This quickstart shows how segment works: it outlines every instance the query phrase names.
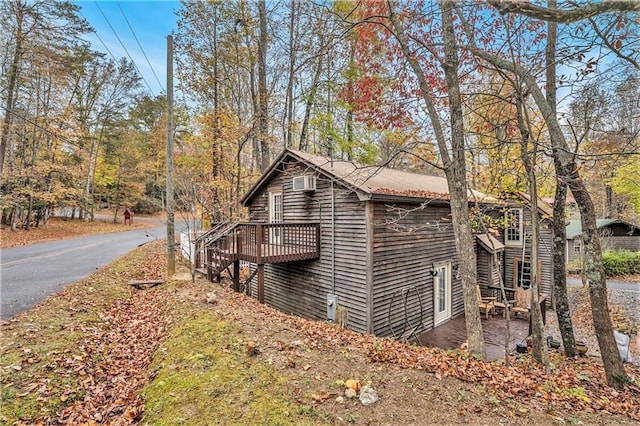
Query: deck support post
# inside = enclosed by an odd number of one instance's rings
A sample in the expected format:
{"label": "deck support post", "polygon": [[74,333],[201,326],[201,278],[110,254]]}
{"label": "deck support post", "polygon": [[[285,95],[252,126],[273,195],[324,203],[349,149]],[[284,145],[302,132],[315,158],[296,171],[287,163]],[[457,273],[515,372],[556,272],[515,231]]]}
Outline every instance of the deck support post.
{"label": "deck support post", "polygon": [[257,267],[257,294],[258,300],[260,303],[264,303],[264,264],[258,264]]}
{"label": "deck support post", "polygon": [[211,267],[212,258],[211,254],[211,250],[207,249],[206,249],[205,253],[205,257],[206,261],[205,262],[206,273],[206,277],[209,282],[213,282],[213,279]]}
{"label": "deck support post", "polygon": [[235,260],[233,263],[233,288],[235,292],[239,292],[240,290],[240,269],[239,260]]}
{"label": "deck support post", "polygon": [[262,258],[263,232],[263,225],[259,222],[256,227],[256,251],[257,273],[257,279],[258,281],[257,286],[258,300],[260,303],[264,303],[264,264]]}

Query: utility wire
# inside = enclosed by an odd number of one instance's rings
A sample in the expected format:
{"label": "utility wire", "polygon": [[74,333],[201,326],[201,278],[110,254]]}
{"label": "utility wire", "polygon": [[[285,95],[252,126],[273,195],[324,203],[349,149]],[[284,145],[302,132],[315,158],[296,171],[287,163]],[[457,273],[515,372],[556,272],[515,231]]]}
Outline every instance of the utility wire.
{"label": "utility wire", "polygon": [[119,2],[116,3],[122,14],[141,51],[146,61],[154,76],[156,81],[161,89],[164,90],[164,87],[160,81],[153,67],[150,62],[148,57],[131,25],[126,15]]}
{"label": "utility wire", "polygon": [[151,93],[154,93],[144,76],[140,71],[137,65],[126,47],[122,41],[112,25],[104,12],[97,1],[93,1],[102,15],[124,50],[134,66],[139,75],[142,79]]}
{"label": "utility wire", "polygon": [[[95,29],[93,29],[93,33],[95,34],[98,39],[102,44],[105,49],[116,62],[117,62],[117,58],[115,56],[107,46],[106,44],[103,40],[99,35]],[[87,18],[80,12],[80,13],[84,20],[88,22]]]}

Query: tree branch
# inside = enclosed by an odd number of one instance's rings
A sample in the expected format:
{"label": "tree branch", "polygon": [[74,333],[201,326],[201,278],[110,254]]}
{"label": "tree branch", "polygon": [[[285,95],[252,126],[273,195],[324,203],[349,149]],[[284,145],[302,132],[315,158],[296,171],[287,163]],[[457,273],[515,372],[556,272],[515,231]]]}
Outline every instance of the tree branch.
{"label": "tree branch", "polygon": [[640,11],[640,2],[636,1],[622,0],[604,0],[601,2],[596,2],[580,7],[564,10],[544,7],[526,1],[498,0],[488,0],[489,4],[498,10],[501,14],[514,13],[541,20],[566,24],[575,22],[595,16],[599,14],[610,12],[629,12]]}

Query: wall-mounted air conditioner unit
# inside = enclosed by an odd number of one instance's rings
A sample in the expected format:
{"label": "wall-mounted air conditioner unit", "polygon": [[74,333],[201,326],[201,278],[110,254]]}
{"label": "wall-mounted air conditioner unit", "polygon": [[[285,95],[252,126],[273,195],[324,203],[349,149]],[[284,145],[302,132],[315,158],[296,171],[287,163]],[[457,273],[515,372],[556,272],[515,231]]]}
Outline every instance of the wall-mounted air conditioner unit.
{"label": "wall-mounted air conditioner unit", "polygon": [[299,176],[293,177],[293,191],[299,191],[310,192],[316,190],[316,181],[315,176],[309,175],[305,175],[303,176]]}

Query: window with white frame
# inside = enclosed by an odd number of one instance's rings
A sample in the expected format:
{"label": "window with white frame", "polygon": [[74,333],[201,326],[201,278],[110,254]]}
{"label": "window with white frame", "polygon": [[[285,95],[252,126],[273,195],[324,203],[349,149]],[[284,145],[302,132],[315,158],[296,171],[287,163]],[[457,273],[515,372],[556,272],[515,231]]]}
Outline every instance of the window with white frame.
{"label": "window with white frame", "polygon": [[514,208],[506,211],[505,216],[506,221],[505,238],[505,245],[521,245],[524,240],[523,235],[523,212],[521,208]]}
{"label": "window with white frame", "polygon": [[580,254],[582,251],[582,242],[579,238],[575,238],[577,239],[574,239],[574,253],[576,254]]}

